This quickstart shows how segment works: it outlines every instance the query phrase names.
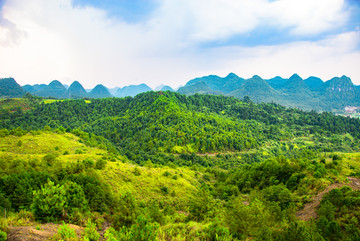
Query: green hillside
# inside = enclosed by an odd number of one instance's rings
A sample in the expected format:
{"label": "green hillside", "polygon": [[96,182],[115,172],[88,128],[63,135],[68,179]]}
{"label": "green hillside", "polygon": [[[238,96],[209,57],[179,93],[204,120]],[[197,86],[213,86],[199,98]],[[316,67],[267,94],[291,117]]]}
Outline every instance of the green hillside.
{"label": "green hillside", "polygon": [[[360,234],[360,226],[356,221],[359,215],[357,183],[360,179],[360,120],[326,113],[309,112],[284,107],[277,104],[256,104],[246,97],[242,100],[231,97],[197,94],[188,96],[168,91],[142,93],[134,97],[84,100],[40,101],[30,96],[17,102],[28,103],[29,108],[0,115],[0,213],[8,212],[8,219],[0,218],[0,234],[6,232],[10,235],[16,226],[30,225],[36,227],[39,223],[64,222],[82,226],[83,238],[100,235],[107,240],[300,240],[357,240]],[[66,239],[63,232],[54,233],[54,239]],[[0,102],[2,110],[9,109],[7,102]],[[60,224],[59,230],[68,227]]]}

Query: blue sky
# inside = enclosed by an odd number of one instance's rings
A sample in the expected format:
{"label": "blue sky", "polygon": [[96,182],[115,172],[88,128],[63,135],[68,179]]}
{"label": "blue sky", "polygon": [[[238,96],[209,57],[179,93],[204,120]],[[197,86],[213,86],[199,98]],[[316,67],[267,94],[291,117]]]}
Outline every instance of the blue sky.
{"label": "blue sky", "polygon": [[13,76],[21,84],[49,83],[55,78],[68,85],[76,79],[89,89],[99,82],[109,87],[145,83],[152,87],[165,83],[175,87],[183,85],[190,79],[200,76],[214,74],[225,76],[232,71],[245,79],[257,74],[264,78],[270,78],[276,76],[288,77],[297,72],[302,77],[317,76],[325,80],[337,76],[348,75],[356,85],[360,83],[360,0],[180,0],[31,0],[0,0],[0,77]]}
{"label": "blue sky", "polygon": [[109,17],[114,17],[125,21],[130,23],[134,23],[146,20],[153,11],[158,7],[158,3],[156,1],[148,0],[104,0],[100,1],[96,0],[73,0],[71,4],[75,7],[86,7],[90,6],[102,9],[106,11]]}

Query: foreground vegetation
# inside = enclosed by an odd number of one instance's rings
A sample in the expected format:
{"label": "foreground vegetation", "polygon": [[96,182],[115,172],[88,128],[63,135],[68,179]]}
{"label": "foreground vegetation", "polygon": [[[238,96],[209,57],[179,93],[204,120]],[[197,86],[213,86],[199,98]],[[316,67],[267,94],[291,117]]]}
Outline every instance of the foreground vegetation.
{"label": "foreground vegetation", "polygon": [[360,130],[360,120],[337,116],[327,113],[304,112],[297,109],[288,109],[275,104],[254,104],[247,97],[242,101],[227,97],[203,95],[186,96],[168,92],[148,92],[135,97],[102,99],[49,102],[28,95],[25,99],[3,101],[0,110],[0,212],[7,215],[0,219],[0,240],[12,226],[33,225],[46,222],[62,223],[53,239],[75,240],[80,238],[68,224],[76,224],[84,227],[81,240],[98,240],[101,234],[107,240],[242,240],[246,239],[265,240],[355,240],[360,239],[359,208],[360,193],[347,186],[326,193],[317,211],[318,218],[304,222],[295,215],[314,196],[331,184],[348,182],[347,176],[360,177]]}

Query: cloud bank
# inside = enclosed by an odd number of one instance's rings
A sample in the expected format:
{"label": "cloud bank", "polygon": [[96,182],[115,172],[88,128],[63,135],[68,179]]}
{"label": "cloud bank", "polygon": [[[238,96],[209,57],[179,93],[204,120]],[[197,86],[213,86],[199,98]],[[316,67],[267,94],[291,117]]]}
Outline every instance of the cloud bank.
{"label": "cloud bank", "polygon": [[76,79],[89,88],[100,82],[109,87],[146,83],[153,87],[166,82],[174,87],[185,84],[189,79],[199,76],[211,74],[225,75],[231,71],[243,77],[250,77],[255,74],[268,78],[278,75],[287,77],[296,72],[304,78],[314,74],[326,80],[334,76],[348,75],[355,83],[360,84],[360,37],[358,7],[349,1],[339,0],[279,0],[275,1],[263,0],[196,0],[156,0],[156,8],[151,8],[144,17],[137,21],[128,21],[120,15],[109,14],[107,7],[100,8],[90,4],[75,4],[70,0],[13,0],[4,2],[0,14],[0,77],[14,76],[21,84],[48,83],[56,79],[68,84]]}

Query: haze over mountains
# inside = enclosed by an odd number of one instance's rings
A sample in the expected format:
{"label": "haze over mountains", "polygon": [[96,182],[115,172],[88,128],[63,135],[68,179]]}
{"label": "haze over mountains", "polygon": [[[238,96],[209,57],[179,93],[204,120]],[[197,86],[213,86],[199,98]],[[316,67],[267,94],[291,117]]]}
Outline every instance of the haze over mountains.
{"label": "haze over mountains", "polygon": [[[317,77],[310,77],[306,79],[302,79],[299,75],[295,74],[288,79],[283,78],[279,76],[269,79],[263,79],[259,76],[255,75],[251,78],[247,79],[242,78],[233,73],[231,73],[225,77],[220,77],[216,75],[211,75],[193,79],[187,82],[187,84],[177,90],[179,93],[188,95],[197,94],[209,94],[233,96],[241,99],[248,95],[253,102],[273,102],[292,107],[297,107],[306,110],[329,111],[339,111],[343,110],[345,106],[356,106],[360,105],[360,87],[353,84],[350,78],[346,76],[339,77],[335,77],[325,82]],[[0,97],[19,97],[28,92],[33,95],[45,97],[62,98],[98,98],[135,96],[140,93],[152,90],[147,84],[131,85],[120,88],[109,89],[99,83],[94,89],[87,91],[78,81],[74,81],[70,86],[64,86],[61,82],[54,80],[48,85],[43,84],[39,85],[26,85],[21,87],[13,78],[0,79]],[[156,91],[174,91],[170,86],[162,85],[154,89]]]}

